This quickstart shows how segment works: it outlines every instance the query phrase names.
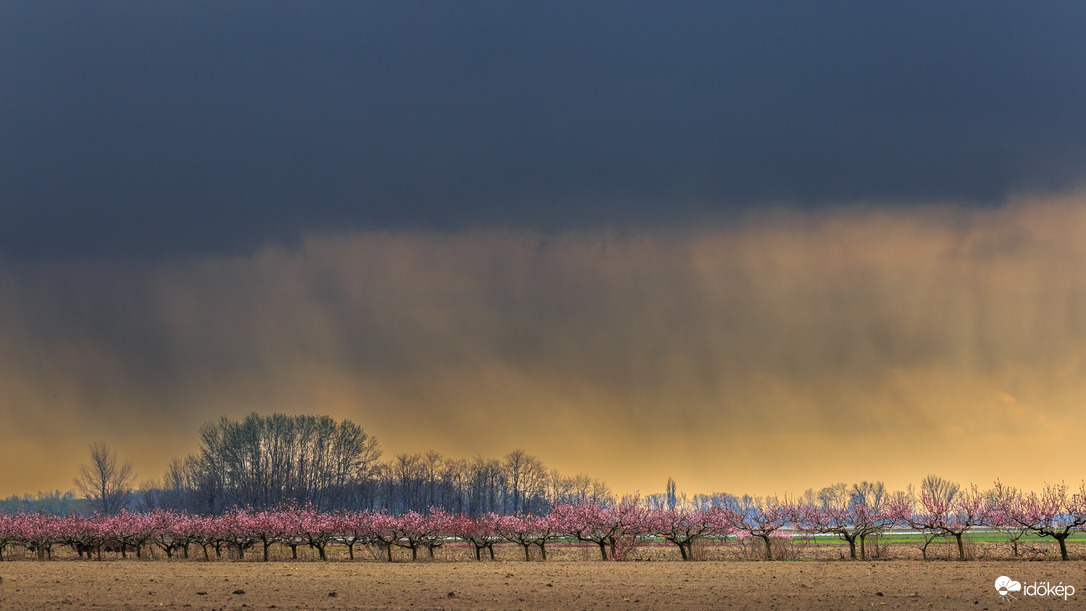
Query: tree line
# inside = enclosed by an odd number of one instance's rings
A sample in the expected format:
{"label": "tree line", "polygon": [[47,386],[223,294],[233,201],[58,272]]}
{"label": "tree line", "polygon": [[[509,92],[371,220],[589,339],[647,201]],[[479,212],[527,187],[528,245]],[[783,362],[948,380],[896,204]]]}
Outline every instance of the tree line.
{"label": "tree line", "polygon": [[540,458],[518,449],[502,457],[449,458],[433,451],[412,454],[402,453],[384,461],[377,440],[350,420],[337,421],[327,416],[271,414],[266,416],[253,413],[238,421],[224,417],[200,427],[198,451],[171,462],[162,480],[144,482],[136,491],[131,466],[102,444],[92,445],[89,464],[83,466],[75,483],[92,509],[106,515],[124,508],[134,511],[168,510],[217,516],[237,506],[259,510],[290,504],[312,507],[320,511],[351,510],[356,511],[427,512],[433,509],[474,516],[486,514],[542,513],[561,503],[611,499],[606,483],[583,474],[567,476],[547,466]]}
{"label": "tree line", "polygon": [[[237,421],[225,417],[201,426],[198,451],[172,462],[161,482],[146,482],[135,491],[133,468],[102,443],[90,446],[90,461],[82,466],[74,483],[85,498],[55,492],[33,501],[6,498],[0,505],[5,513],[126,515],[158,513],[212,517],[244,511],[273,512],[300,506],[319,514],[455,516],[478,519],[488,516],[552,516],[561,507],[597,507],[608,511],[629,501],[615,498],[604,483],[584,475],[566,477],[520,449],[500,458],[448,459],[435,452],[402,454],[383,461],[377,441],[354,423],[325,416],[251,415]],[[637,501],[649,512],[690,512],[683,517],[713,515],[714,526],[704,531],[721,535],[720,511],[726,511],[734,531],[764,543],[767,557],[779,533],[814,532],[836,536],[849,544],[850,557],[866,557],[865,541],[899,525],[925,534],[923,555],[935,537],[953,537],[961,557],[965,557],[963,535],[972,528],[985,526],[1008,531],[1017,556],[1017,541],[1029,532],[1054,539],[1066,559],[1066,539],[1086,524],[1086,488],[1070,496],[1065,486],[1047,486],[1041,494],[1020,492],[998,483],[991,490],[963,487],[933,475],[923,481],[918,490],[888,492],[881,482],[843,483],[807,492],[798,499],[737,497],[723,493],[685,497],[670,477],[664,492]]]}

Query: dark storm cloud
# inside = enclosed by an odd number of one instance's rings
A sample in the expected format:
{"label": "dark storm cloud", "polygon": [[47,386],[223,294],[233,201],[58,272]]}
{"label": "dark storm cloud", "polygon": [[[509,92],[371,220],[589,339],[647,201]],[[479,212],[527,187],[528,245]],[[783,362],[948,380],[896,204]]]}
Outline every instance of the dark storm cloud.
{"label": "dark storm cloud", "polygon": [[1086,9],[1081,3],[807,2],[690,3],[580,2],[521,3],[79,2],[24,1],[0,5],[0,253],[8,257],[247,252],[271,241],[290,243],[306,232],[387,229],[455,230],[492,225],[543,231],[693,220],[780,201],[809,207],[842,202],[954,201],[992,205],[1018,190],[1062,189],[1080,182],[1086,157]]}

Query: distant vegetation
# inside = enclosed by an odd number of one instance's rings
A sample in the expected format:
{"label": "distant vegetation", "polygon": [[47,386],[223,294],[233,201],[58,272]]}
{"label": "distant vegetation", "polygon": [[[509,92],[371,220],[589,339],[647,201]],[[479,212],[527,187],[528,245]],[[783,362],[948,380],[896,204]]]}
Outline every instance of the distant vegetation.
{"label": "distant vegetation", "polygon": [[204,424],[199,431],[199,448],[189,456],[173,460],[161,480],[146,480],[135,488],[131,466],[102,444],[91,445],[89,463],[81,466],[75,485],[84,494],[80,499],[67,492],[6,499],[0,508],[5,513],[24,511],[64,515],[75,513],[114,513],[123,507],[133,513],[159,509],[217,516],[235,507],[263,510],[287,503],[322,510],[373,510],[400,513],[438,508],[451,513],[472,515],[546,512],[559,503],[614,500],[606,483],[584,474],[566,475],[546,466],[540,458],[517,449],[501,457],[450,458],[433,451],[412,454],[402,453],[384,461],[377,441],[354,422],[322,416],[273,414],[267,416],[252,414],[239,421],[224,418]]}
{"label": "distant vegetation", "polygon": [[333,543],[410,547],[414,557],[422,544],[435,545],[449,537],[476,542],[476,556],[499,540],[515,542],[527,551],[534,544],[545,557],[545,542],[561,538],[598,545],[603,558],[627,555],[623,551],[648,537],[675,543],[684,559],[694,556],[694,542],[733,536],[760,543],[766,559],[774,559],[774,544],[798,536],[833,536],[848,545],[850,558],[867,558],[867,544],[899,528],[915,533],[923,558],[935,539],[953,540],[960,559],[967,559],[966,534],[981,528],[1001,531],[1018,556],[1018,541],[1030,536],[1048,538],[1058,545],[1062,559],[1068,559],[1067,540],[1086,527],[1086,483],[1073,495],[1064,484],[1046,486],[1042,492],[1022,492],[997,482],[993,488],[965,487],[930,474],[917,489],[889,492],[881,482],[842,483],[792,498],[736,496],[723,493],[686,497],[670,478],[662,494],[617,499],[602,482],[585,475],[563,476],[536,457],[517,449],[502,458],[447,459],[436,452],[401,454],[383,462],[377,441],[356,424],[325,416],[250,415],[238,422],[225,418],[201,426],[198,451],[172,462],[162,482],[146,482],[134,491],[132,466],[103,444],[91,444],[88,463],[81,466],[73,483],[83,496],[57,492],[3,499],[0,508],[0,549],[13,542],[42,552],[59,542],[87,550],[120,541],[121,547],[159,544],[168,554],[192,544],[236,547],[239,556],[259,540],[266,550],[274,541],[294,547],[303,542],[318,549]]}

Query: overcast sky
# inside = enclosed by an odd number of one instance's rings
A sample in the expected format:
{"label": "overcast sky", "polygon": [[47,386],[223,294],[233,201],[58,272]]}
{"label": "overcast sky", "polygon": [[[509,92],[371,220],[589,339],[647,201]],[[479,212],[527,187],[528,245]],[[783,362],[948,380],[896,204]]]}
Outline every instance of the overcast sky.
{"label": "overcast sky", "polygon": [[[0,2],[0,459],[5,462],[52,445],[51,458],[0,479],[0,494],[68,487],[88,442],[104,438],[133,459],[142,479],[159,478],[167,460],[193,450],[201,421],[255,411],[321,412],[352,419],[377,436],[389,454],[437,449],[455,455],[499,455],[519,446],[568,471],[586,471],[624,490],[657,491],[669,475],[690,491],[774,492],[863,478],[903,485],[934,471],[984,484],[1003,473],[1030,487],[1073,453],[1064,428],[1086,396],[1086,251],[1086,36],[1086,5],[1076,2],[545,2]],[[1006,449],[1036,442],[1044,450],[1010,459]],[[1071,481],[1085,473],[1054,469]]]}

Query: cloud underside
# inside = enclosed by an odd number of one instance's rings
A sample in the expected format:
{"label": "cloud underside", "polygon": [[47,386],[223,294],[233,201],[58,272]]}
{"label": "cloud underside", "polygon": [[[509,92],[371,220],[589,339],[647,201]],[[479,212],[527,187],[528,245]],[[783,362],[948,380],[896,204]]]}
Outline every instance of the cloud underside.
{"label": "cloud underside", "polygon": [[117,0],[61,7],[47,2],[0,3],[0,258],[24,260],[88,257],[251,256],[267,243],[291,244],[331,230],[464,232],[486,227],[545,232],[702,221],[705,215],[740,217],[752,210],[783,203],[811,210],[844,203],[950,202],[975,207],[1003,206],[1014,193],[1059,192],[1086,186],[1086,44],[1084,3],[938,2],[883,3],[778,1],[668,4],[617,1],[528,3],[418,2],[355,3],[189,2],[153,3]]}
{"label": "cloud underside", "polygon": [[1042,479],[1079,478],[1072,461],[1086,386],[1086,197],[1022,199],[988,211],[948,206],[856,207],[808,212],[785,209],[690,229],[542,233],[501,231],[311,234],[293,248],[270,247],[244,257],[190,257],[149,261],[21,262],[0,266],[0,460],[10,465],[31,451],[38,459],[21,473],[5,477],[3,494],[67,486],[89,440],[106,439],[135,460],[141,477],[156,477],[169,459],[195,448],[197,425],[216,416],[273,411],[326,413],[358,422],[379,439],[387,453],[435,449],[455,456],[498,455],[520,446],[567,472],[590,472],[621,490],[656,491],[671,474],[689,491],[782,492],[852,478],[879,478],[901,486],[932,471],[984,483],[997,476],[1031,486]]}

